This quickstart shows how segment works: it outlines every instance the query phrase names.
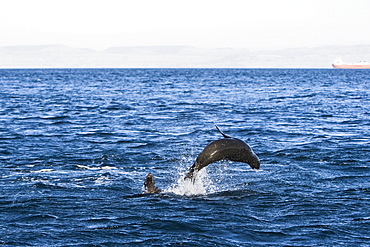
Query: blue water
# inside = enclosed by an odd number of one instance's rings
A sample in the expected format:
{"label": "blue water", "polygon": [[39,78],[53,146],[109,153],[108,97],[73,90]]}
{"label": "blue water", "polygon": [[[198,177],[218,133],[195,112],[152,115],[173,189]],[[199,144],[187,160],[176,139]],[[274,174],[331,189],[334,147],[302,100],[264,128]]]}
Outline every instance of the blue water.
{"label": "blue water", "polygon": [[[0,70],[0,244],[7,246],[121,246],[125,244],[136,246],[370,246],[370,70],[232,69],[33,69],[27,70]],[[212,164],[200,172],[198,179],[194,185],[186,184],[182,178],[198,154],[208,143],[222,137],[214,127],[215,123],[227,134],[247,142],[261,159],[261,169],[257,171],[242,163],[223,161]],[[163,193],[152,195],[143,194],[143,179],[149,171],[153,173]]]}

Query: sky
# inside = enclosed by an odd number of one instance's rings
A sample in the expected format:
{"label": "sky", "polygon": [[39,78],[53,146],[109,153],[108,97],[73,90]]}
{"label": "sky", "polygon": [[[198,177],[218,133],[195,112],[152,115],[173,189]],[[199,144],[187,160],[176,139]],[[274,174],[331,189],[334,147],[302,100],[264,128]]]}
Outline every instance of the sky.
{"label": "sky", "polygon": [[370,0],[214,0],[52,0],[0,0],[0,46],[61,44],[76,47],[103,50],[110,47],[125,46],[163,46],[184,45],[205,48],[243,48],[251,50],[271,50],[300,47],[314,47],[330,45],[349,45],[370,44]]}

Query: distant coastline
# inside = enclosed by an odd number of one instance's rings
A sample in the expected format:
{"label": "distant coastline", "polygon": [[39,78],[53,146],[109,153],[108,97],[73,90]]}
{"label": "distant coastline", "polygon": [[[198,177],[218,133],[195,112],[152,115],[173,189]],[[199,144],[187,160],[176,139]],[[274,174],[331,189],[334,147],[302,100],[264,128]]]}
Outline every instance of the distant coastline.
{"label": "distant coastline", "polygon": [[84,48],[78,48],[61,45],[41,45],[37,46],[8,46],[0,47],[0,68],[330,68],[334,59],[340,57],[347,61],[370,60],[370,45],[344,46],[326,46],[311,48],[293,48],[278,50],[253,51],[246,49],[220,48],[214,49],[210,49],[187,46],[145,46],[123,47],[114,47],[101,51]]}

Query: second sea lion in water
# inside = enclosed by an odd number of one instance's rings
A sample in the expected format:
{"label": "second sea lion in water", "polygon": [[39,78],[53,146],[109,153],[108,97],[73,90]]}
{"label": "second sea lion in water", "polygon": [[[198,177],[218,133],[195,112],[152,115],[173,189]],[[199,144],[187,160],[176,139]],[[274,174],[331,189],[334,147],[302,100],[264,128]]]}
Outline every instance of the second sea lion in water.
{"label": "second sea lion in water", "polygon": [[156,187],[154,177],[152,174],[153,173],[149,173],[146,177],[144,184],[145,189],[145,193],[159,193],[161,190]]}

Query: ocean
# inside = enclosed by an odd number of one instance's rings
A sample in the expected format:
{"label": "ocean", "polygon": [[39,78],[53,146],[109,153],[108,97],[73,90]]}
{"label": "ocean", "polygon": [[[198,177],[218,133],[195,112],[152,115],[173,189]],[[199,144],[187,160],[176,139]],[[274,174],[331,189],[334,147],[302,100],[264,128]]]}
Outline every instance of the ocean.
{"label": "ocean", "polygon": [[[370,70],[301,69],[0,69],[0,244],[7,246],[345,246],[370,246]],[[211,164],[201,171],[194,184],[184,182],[184,174],[207,144],[222,137],[214,125],[230,136],[241,139],[250,145],[261,161],[261,169],[254,170],[244,163],[221,161]],[[156,184],[163,192],[157,194],[144,194],[144,177],[150,172],[155,176]]]}

